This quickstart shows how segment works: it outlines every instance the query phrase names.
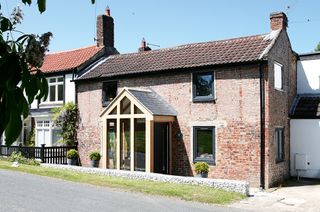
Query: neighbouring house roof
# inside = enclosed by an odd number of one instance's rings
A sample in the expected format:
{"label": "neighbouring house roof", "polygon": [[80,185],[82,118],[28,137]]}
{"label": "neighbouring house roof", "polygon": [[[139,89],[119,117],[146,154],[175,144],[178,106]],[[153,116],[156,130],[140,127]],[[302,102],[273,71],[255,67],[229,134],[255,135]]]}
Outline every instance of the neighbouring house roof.
{"label": "neighbouring house roof", "polygon": [[309,94],[311,95],[299,95],[297,96],[293,105],[293,106],[290,117],[292,118],[301,119],[320,119],[320,95],[315,95]]}
{"label": "neighbouring house roof", "polygon": [[42,72],[47,73],[53,73],[72,70],[77,68],[83,65],[100,52],[102,52],[103,48],[104,47],[90,46],[73,50],[54,53],[47,54],[44,59],[44,62],[41,68]]}
{"label": "neighbouring house roof", "polygon": [[313,60],[320,59],[320,51],[316,51],[316,52],[307,53],[301,54],[299,54],[299,60]]}
{"label": "neighbouring house roof", "polygon": [[102,115],[114,104],[118,101],[122,100],[118,98],[125,92],[139,102],[140,105],[150,112],[151,115],[156,116],[177,116],[177,113],[173,107],[164,100],[155,92],[149,89],[145,90],[133,88],[127,88],[125,87],[116,97],[103,111],[100,116],[104,116]]}
{"label": "neighbouring house roof", "polygon": [[243,37],[225,40],[207,42],[190,44],[169,48],[125,54],[115,55],[109,56],[105,61],[89,71],[78,79],[92,79],[102,77],[109,77],[140,73],[156,72],[166,70],[180,69],[198,67],[202,67],[216,65],[231,64],[258,61],[265,58],[281,31],[279,30],[275,30],[268,34]]}

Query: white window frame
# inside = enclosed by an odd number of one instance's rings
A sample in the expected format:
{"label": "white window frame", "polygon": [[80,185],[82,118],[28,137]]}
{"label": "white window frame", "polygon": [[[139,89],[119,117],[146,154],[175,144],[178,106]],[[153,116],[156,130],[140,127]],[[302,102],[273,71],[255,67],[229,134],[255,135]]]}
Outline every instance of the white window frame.
{"label": "white window frame", "polygon": [[[64,78],[63,76],[60,76],[56,77],[51,77],[47,78],[48,84],[48,96],[46,100],[46,101],[43,102],[45,103],[63,103],[65,97],[64,96],[65,89],[64,86]],[[50,86],[55,86],[55,99],[54,101],[50,101]],[[59,85],[62,85],[63,89],[63,95],[62,100],[58,100],[58,89]],[[56,79],[56,81],[54,82],[50,82],[50,79]],[[58,82],[58,79],[61,79],[62,77],[62,81],[60,82]]]}
{"label": "white window frame", "polygon": [[274,88],[277,90],[283,91],[284,90],[283,73],[283,65],[277,62],[274,62]]}
{"label": "white window frame", "polygon": [[39,118],[41,119],[36,119],[35,125],[36,141],[36,146],[40,146],[39,140],[37,132],[39,130],[49,130],[50,144],[50,146],[52,146],[56,143],[53,143],[53,130],[61,130],[61,128],[53,124],[55,123],[50,120],[51,119],[45,119]]}

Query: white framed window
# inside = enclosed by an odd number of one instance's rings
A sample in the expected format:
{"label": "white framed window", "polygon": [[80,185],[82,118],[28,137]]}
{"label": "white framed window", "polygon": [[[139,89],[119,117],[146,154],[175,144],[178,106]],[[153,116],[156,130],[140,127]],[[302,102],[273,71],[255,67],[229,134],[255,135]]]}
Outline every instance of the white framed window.
{"label": "white framed window", "polygon": [[64,81],[63,77],[49,77],[51,78],[47,78],[48,84],[48,96],[45,102],[47,102],[62,103],[64,98]]}
{"label": "white framed window", "polygon": [[41,119],[36,121],[36,129],[35,127],[36,133],[36,144],[37,146],[41,146],[41,144],[45,144],[47,146],[53,146],[57,145],[57,143],[62,137],[61,138],[61,133],[62,131],[60,127],[55,126],[53,122],[49,120],[45,120]]}
{"label": "white framed window", "polygon": [[283,66],[279,63],[275,62],[274,65],[274,85],[275,89],[279,90],[283,90]]}

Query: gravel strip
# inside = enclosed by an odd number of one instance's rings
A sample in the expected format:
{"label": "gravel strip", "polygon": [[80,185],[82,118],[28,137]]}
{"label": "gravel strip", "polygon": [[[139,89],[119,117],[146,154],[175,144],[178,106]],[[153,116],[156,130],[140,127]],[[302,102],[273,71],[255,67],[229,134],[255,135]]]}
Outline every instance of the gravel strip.
{"label": "gravel strip", "polygon": [[76,172],[96,174],[108,176],[118,177],[122,177],[130,179],[149,180],[153,181],[174,183],[181,184],[187,184],[205,186],[221,189],[234,192],[238,192],[244,194],[248,196],[249,194],[249,183],[244,181],[217,179],[202,178],[188,177],[169,175],[159,174],[155,173],[135,172],[120,170],[104,169],[98,168],[94,168],[75,166],[64,165],[46,164],[41,164],[43,167],[59,169],[75,171]]}

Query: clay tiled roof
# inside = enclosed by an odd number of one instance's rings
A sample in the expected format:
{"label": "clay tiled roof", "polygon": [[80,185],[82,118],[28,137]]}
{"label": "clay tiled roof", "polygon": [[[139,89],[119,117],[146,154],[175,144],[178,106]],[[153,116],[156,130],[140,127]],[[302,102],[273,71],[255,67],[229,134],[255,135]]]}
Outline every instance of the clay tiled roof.
{"label": "clay tiled roof", "polygon": [[83,75],[80,79],[87,79],[116,76],[130,74],[153,72],[168,70],[188,68],[237,63],[257,61],[265,56],[278,36],[281,31],[273,31],[269,34],[252,36],[225,40],[208,42],[183,45],[175,47],[136,53],[123,54],[110,56],[94,68],[90,70],[87,74]]}
{"label": "clay tiled roof", "polygon": [[290,116],[291,118],[304,119],[320,119],[320,95],[301,95],[297,97],[295,101],[293,110],[291,115]]}
{"label": "clay tiled roof", "polygon": [[66,71],[74,69],[80,66],[85,63],[93,57],[101,50],[102,50],[102,47],[92,46],[88,47],[73,50],[60,52],[56,53],[48,54],[45,56],[43,65],[40,69],[45,73],[51,73],[55,72]]}

